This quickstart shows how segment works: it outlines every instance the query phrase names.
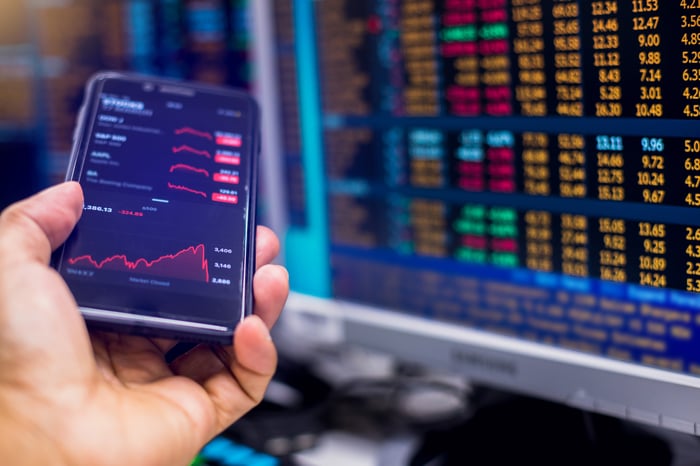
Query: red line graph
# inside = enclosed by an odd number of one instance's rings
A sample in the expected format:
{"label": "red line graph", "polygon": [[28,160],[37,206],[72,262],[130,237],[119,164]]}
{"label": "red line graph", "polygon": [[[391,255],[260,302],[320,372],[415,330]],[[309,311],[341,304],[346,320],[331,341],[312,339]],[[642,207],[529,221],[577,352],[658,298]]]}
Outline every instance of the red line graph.
{"label": "red line graph", "polygon": [[209,151],[196,149],[191,147],[192,146],[184,145],[180,145],[182,146],[174,147],[172,148],[172,152],[176,154],[177,153],[185,151],[187,152],[194,153],[192,154],[203,156],[211,159],[211,155]]}
{"label": "red line graph", "polygon": [[98,261],[88,254],[68,259],[68,264],[106,270],[123,271],[132,271],[140,273],[184,279],[209,282],[209,274],[208,261],[205,256],[205,247],[202,243],[196,246],[191,246],[172,254],[164,255],[150,261],[144,258],[138,258],[131,262],[125,254],[117,254]]}
{"label": "red line graph", "polygon": [[208,177],[210,176],[208,171],[202,168],[198,168],[187,164],[178,163],[171,166],[168,172],[172,173],[177,170],[189,171],[202,174]]}
{"label": "red line graph", "polygon": [[180,185],[175,184],[168,182],[168,188],[176,190],[179,190],[184,191],[203,196],[205,198],[207,198],[207,194],[205,192],[193,189],[186,186]]}
{"label": "red line graph", "polygon": [[190,127],[185,127],[174,130],[176,135],[189,134],[200,137],[205,138],[209,140],[213,140],[213,136],[209,133],[204,131],[200,131]]}

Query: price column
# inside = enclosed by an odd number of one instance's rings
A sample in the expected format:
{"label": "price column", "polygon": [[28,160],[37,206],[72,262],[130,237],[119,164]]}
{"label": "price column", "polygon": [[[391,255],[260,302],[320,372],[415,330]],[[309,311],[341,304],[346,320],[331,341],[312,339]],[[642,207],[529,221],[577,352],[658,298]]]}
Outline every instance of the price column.
{"label": "price column", "polygon": [[662,69],[663,59],[662,47],[664,40],[660,32],[662,23],[659,8],[659,3],[655,0],[649,1],[632,1],[632,28],[636,36],[638,49],[639,89],[635,104],[634,116],[642,118],[659,118],[664,115],[663,94],[662,90],[664,78]]}
{"label": "price column", "polygon": [[513,133],[509,131],[488,131],[487,136],[486,158],[488,169],[488,190],[495,192],[515,192],[517,187],[515,180],[516,171],[515,162],[515,151],[514,149],[515,137]]}
{"label": "price column", "polygon": [[579,5],[577,1],[559,0],[551,7],[554,20],[555,77],[556,91],[556,107],[555,111],[556,115],[582,117],[584,112],[583,99],[583,80],[581,68],[581,43],[580,34]]}
{"label": "price column", "polygon": [[680,0],[680,7],[681,11],[678,24],[681,30],[680,49],[680,58],[682,66],[681,78],[683,82],[682,88],[682,113],[687,118],[700,118],[700,49],[700,5],[696,1]]}
{"label": "price column", "polygon": [[549,136],[545,133],[539,133],[527,132],[522,134],[522,143],[521,152],[523,171],[523,184],[522,191],[526,194],[532,195],[547,196],[552,193],[549,145]]}
{"label": "price column", "polygon": [[637,222],[638,233],[638,237],[643,246],[642,252],[639,259],[639,283],[644,285],[660,287],[667,286],[666,276],[665,272],[667,267],[666,260],[664,257],[667,251],[667,237],[668,233],[666,224],[662,223],[644,222]]}
{"label": "price column", "polygon": [[452,224],[456,239],[456,244],[454,250],[454,258],[459,261],[485,264],[488,260],[488,243],[487,210],[485,206],[481,205],[469,204],[461,207],[456,214],[456,218]]}
{"label": "price column", "polygon": [[479,30],[479,43],[481,78],[484,91],[484,113],[493,116],[504,116],[513,114],[511,88],[511,67],[509,51],[509,39],[508,12],[505,1],[480,1],[479,3],[481,24]]}
{"label": "price column", "polygon": [[547,211],[533,211],[524,212],[524,259],[525,265],[528,269],[540,271],[550,272],[554,271],[553,220],[553,214]]}
{"label": "price column", "polygon": [[445,158],[444,149],[444,141],[445,133],[439,130],[429,129],[415,129],[408,132],[408,152],[410,163],[409,174],[410,172],[410,184],[415,187],[436,188],[442,187],[445,183],[445,171],[444,162]]}
{"label": "price column", "polygon": [[478,116],[481,112],[480,67],[477,43],[478,36],[476,2],[469,2],[446,2],[441,20],[440,41],[440,53],[444,72],[445,104],[446,110],[450,115],[461,116]]}
{"label": "price column", "polygon": [[660,288],[664,288],[669,286],[668,274],[669,264],[669,260],[667,256],[667,239],[669,232],[665,224],[650,224],[642,221],[639,225],[639,235],[642,246],[642,251],[638,259],[639,278],[638,283],[642,285]]}
{"label": "price column", "polygon": [[489,262],[494,265],[501,267],[516,267],[519,265],[518,242],[518,214],[515,209],[508,207],[493,207],[488,210],[489,230],[489,247],[490,255]]}
{"label": "price column", "polygon": [[516,105],[515,113],[524,116],[543,116],[547,114],[547,93],[544,52],[545,48],[543,17],[543,9],[540,0],[512,0],[511,18],[514,25],[514,33],[512,50],[516,61],[515,68],[517,72],[514,78],[515,99]]}
{"label": "price column", "polygon": [[618,17],[618,1],[593,1],[591,5],[593,34],[592,39],[594,64],[594,69],[598,78],[597,88],[594,97],[596,117],[620,117],[622,113],[622,103],[620,38],[618,32],[620,28]]}
{"label": "price column", "polygon": [[413,252],[418,255],[436,257],[448,257],[447,218],[446,220],[447,208],[442,202],[438,201],[415,199],[410,202],[410,219],[412,230],[413,248]]}
{"label": "price column", "polygon": [[406,115],[439,115],[441,108],[440,78],[437,72],[438,68],[436,51],[437,39],[434,24],[434,2],[429,0],[405,0],[401,7],[401,53],[405,57],[406,81],[403,98]]}
{"label": "price column", "polygon": [[583,135],[575,134],[557,134],[559,189],[559,193],[561,197],[572,198],[585,198],[587,193],[586,179],[586,170],[585,139]]}
{"label": "price column", "polygon": [[685,228],[685,263],[684,267],[685,277],[685,290],[700,293],[700,227],[689,226]]}
{"label": "price column", "polygon": [[486,186],[485,177],[485,153],[483,145],[484,141],[484,134],[479,130],[464,130],[459,133],[458,138],[457,146],[454,153],[454,178],[452,181],[458,188],[470,191],[484,191]]}
{"label": "price column", "polygon": [[665,149],[665,143],[663,138],[655,138],[643,137],[640,141],[640,148],[642,152],[641,161],[641,169],[637,171],[637,184],[641,191],[641,198],[642,202],[650,204],[663,204],[666,199],[666,179],[665,170],[666,166]]}
{"label": "price column", "polygon": [[562,258],[561,271],[565,274],[580,277],[589,277],[589,247],[588,220],[586,216],[570,214],[562,214],[560,219],[561,233],[561,246]]}
{"label": "price column", "polygon": [[685,180],[684,184],[685,188],[684,204],[693,207],[700,207],[700,139],[683,139],[684,165]]}
{"label": "price column", "polygon": [[597,189],[598,199],[608,201],[622,201],[626,199],[625,180],[625,163],[623,153],[624,148],[623,143],[623,138],[619,136],[598,135],[596,139],[597,184]]}
{"label": "price column", "polygon": [[599,253],[599,275],[601,279],[618,282],[627,282],[627,272],[628,258],[626,253],[627,247],[626,235],[627,231],[627,226],[625,221],[621,219],[605,218],[598,219],[598,230],[602,238],[602,244]]}

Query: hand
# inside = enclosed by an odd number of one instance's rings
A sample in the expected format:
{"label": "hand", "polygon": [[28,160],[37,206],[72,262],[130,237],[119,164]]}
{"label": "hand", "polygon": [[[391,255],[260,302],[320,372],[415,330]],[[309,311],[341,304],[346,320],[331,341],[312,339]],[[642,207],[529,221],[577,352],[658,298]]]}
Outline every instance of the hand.
{"label": "hand", "polygon": [[240,417],[260,401],[276,367],[277,355],[267,329],[278,319],[288,292],[288,275],[284,268],[269,263],[278,252],[278,240],[270,230],[260,227],[257,232],[257,270],[254,279],[255,315],[247,318],[237,327],[232,347],[200,345],[168,364],[163,355],[176,344],[172,341],[104,333],[88,333],[71,293],[59,275],[47,265],[51,251],[65,240],[82,212],[82,193],[77,183],[64,183],[11,206],[0,217],[0,448],[5,464],[94,465],[187,465],[205,443]]}

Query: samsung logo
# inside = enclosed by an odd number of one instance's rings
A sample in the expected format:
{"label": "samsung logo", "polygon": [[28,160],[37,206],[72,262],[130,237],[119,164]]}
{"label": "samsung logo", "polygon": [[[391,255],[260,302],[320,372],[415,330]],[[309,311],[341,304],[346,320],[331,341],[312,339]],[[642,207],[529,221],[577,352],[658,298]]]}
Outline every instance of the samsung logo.
{"label": "samsung logo", "polygon": [[488,356],[478,353],[468,351],[462,348],[455,348],[451,350],[450,357],[451,361],[457,364],[491,372],[496,372],[511,376],[517,375],[517,365],[511,360]]}

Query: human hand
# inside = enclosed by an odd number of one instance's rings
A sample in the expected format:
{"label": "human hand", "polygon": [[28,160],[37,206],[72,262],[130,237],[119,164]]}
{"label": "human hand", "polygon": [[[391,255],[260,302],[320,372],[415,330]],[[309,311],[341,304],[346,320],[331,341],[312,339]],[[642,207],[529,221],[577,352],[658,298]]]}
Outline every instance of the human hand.
{"label": "human hand", "polygon": [[64,183],[11,206],[0,217],[0,448],[4,462],[15,464],[98,465],[187,465],[205,443],[260,402],[276,367],[276,351],[268,332],[278,317],[288,294],[288,275],[284,268],[270,263],[279,250],[278,240],[270,230],[260,227],[257,232],[256,271],[254,278],[255,313],[237,326],[233,346],[200,345],[168,364],[163,356],[176,342],[159,339],[104,333],[88,333],[73,297],[58,273],[47,265],[52,251],[66,239],[82,212],[82,191],[77,183]]}

